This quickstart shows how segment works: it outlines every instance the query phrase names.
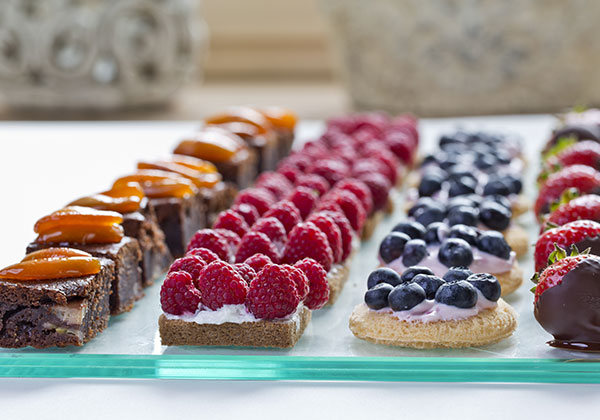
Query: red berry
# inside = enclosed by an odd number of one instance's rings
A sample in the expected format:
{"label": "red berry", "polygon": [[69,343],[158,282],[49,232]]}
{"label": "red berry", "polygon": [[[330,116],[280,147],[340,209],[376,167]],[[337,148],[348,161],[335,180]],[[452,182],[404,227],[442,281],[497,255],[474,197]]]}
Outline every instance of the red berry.
{"label": "red berry", "polygon": [[577,220],[590,220],[600,222],[600,196],[596,195],[584,195],[562,204],[547,217],[546,222],[554,224],[558,226]]}
{"label": "red berry", "polygon": [[263,254],[269,257],[273,262],[278,263],[279,261],[279,254],[276,247],[264,233],[251,231],[243,237],[235,257],[235,262],[243,262],[251,256],[255,254]]}
{"label": "red berry", "polygon": [[230,255],[235,255],[241,241],[241,238],[234,232],[230,230],[222,229],[213,229],[218,233],[227,241],[229,247]]}
{"label": "red berry", "polygon": [[377,173],[385,176],[387,180],[391,183],[395,183],[397,174],[390,170],[388,168],[384,163],[377,159],[373,158],[364,158],[354,162],[352,169],[352,176],[359,179],[366,174]]}
{"label": "red berry", "polygon": [[356,197],[355,195],[348,191],[344,190],[335,190],[323,200],[326,202],[331,200],[338,205],[341,209],[355,231],[356,233],[361,231],[366,219],[366,213],[360,201]]}
{"label": "red berry", "polygon": [[300,223],[302,220],[300,212],[293,202],[288,200],[284,200],[279,202],[270,208],[264,215],[264,217],[273,217],[281,222],[285,229],[286,233],[290,232],[296,224]]}
{"label": "red berry", "polygon": [[172,272],[181,271],[186,272],[191,275],[193,282],[196,283],[199,276],[201,272],[207,264],[201,257],[193,255],[187,255],[183,257],[178,259],[177,259],[172,263],[170,267],[167,275]]}
{"label": "red berry", "polygon": [[235,200],[235,204],[249,204],[255,207],[260,216],[268,210],[270,206],[274,204],[276,200],[273,194],[269,191],[265,189],[261,188],[249,188],[240,192],[237,196]]}
{"label": "red berry", "polygon": [[285,166],[283,166],[278,168],[277,172],[281,174],[287,178],[291,183],[295,183],[298,178],[302,173],[301,171],[294,167],[289,165]]}
{"label": "red berry", "polygon": [[293,187],[292,183],[283,175],[275,172],[263,172],[257,179],[255,185],[258,187],[264,188],[270,191],[276,198],[278,200],[282,199]]}
{"label": "red berry", "polygon": [[235,233],[241,238],[249,229],[249,227],[245,220],[241,215],[236,212],[232,210],[225,210],[220,213],[214,223],[213,229],[223,229],[231,231]]}
{"label": "red berry", "polygon": [[196,232],[188,245],[187,251],[196,248],[206,248],[214,252],[221,260],[228,261],[229,259],[229,246],[227,240],[220,234],[211,229],[201,229]]}
{"label": "red berry", "polygon": [[333,185],[349,175],[350,169],[346,163],[339,159],[321,159],[314,164],[311,169],[309,173],[320,175],[328,181],[329,185]]}
{"label": "red berry", "polygon": [[361,174],[358,178],[367,185],[371,192],[373,200],[373,209],[376,211],[383,209],[387,205],[389,193],[392,187],[392,185],[387,178],[380,174],[374,173],[369,174]]}
{"label": "red berry", "polygon": [[541,272],[535,291],[534,304],[538,301],[540,295],[547,290],[557,285],[562,283],[563,277],[577,266],[582,261],[589,258],[597,258],[596,256],[580,254],[582,255],[569,256],[559,260],[547,267]]}
{"label": "red berry", "polygon": [[333,262],[333,258],[332,251],[328,243],[327,236],[321,231],[312,222],[306,222],[298,225],[293,229],[289,236],[284,252],[283,262],[293,264],[297,261],[304,258],[309,257],[314,259],[322,265],[326,271],[329,271]]}
{"label": "red berry", "polygon": [[245,259],[244,264],[248,265],[253,268],[256,273],[258,273],[263,269],[265,265],[273,263],[270,258],[263,254],[255,254]]}
{"label": "red berry", "polygon": [[231,209],[239,214],[243,217],[246,222],[248,226],[252,226],[260,216],[258,212],[254,206],[246,203],[232,205]]}
{"label": "red berry", "polygon": [[563,192],[570,188],[574,188],[578,190],[580,194],[593,193],[600,190],[600,172],[588,166],[580,165],[571,165],[549,176],[540,189],[538,197],[535,204],[535,211],[538,216],[549,211],[549,207],[551,203],[559,199]]}
{"label": "red berry", "polygon": [[259,273],[250,286],[245,304],[248,311],[254,315],[257,319],[274,319],[286,317],[291,314],[297,309],[300,299],[297,292],[295,283],[290,277],[286,268],[273,264],[269,264]]}
{"label": "red berry", "polygon": [[327,274],[321,265],[312,259],[306,258],[297,262],[294,266],[301,270],[307,277],[309,284],[309,292],[304,300],[304,304],[311,310],[316,310],[321,308],[328,302],[330,293],[329,284],[327,280]]}
{"label": "red berry", "polygon": [[333,261],[337,263],[341,261],[343,256],[342,241],[342,235],[339,227],[331,217],[324,212],[313,213],[306,221],[314,223],[327,237],[329,245],[332,250],[333,257]]}
{"label": "red berry", "polygon": [[300,186],[294,189],[288,198],[296,207],[299,211],[302,219],[305,219],[310,213],[315,206],[318,200],[318,194],[313,190],[309,188]]}
{"label": "red berry", "polygon": [[296,186],[307,187],[317,192],[319,196],[323,195],[328,191],[330,187],[330,183],[323,177],[317,174],[306,174],[299,177],[296,182]]}
{"label": "red berry", "polygon": [[374,159],[378,160],[386,166],[388,171],[391,178],[390,181],[395,185],[398,178],[398,168],[403,165],[399,160],[387,147],[384,143],[370,143],[361,150],[361,154],[364,156],[368,156]]}
{"label": "red berry", "polygon": [[208,264],[214,261],[220,260],[220,259],[217,254],[216,254],[212,251],[206,248],[193,248],[186,253],[186,256],[196,256],[200,258]]}
{"label": "red berry", "polygon": [[244,279],[249,286],[251,282],[256,276],[256,272],[250,265],[243,263],[237,263],[233,265],[233,267],[238,273]]}
{"label": "red berry", "polygon": [[562,151],[555,157],[557,161],[561,166],[584,165],[592,167],[596,169],[600,169],[600,143],[592,140],[586,140],[575,143]]}
{"label": "red berry", "polygon": [[192,277],[189,273],[182,271],[175,271],[169,273],[166,278],[161,287],[160,294],[160,301],[163,312],[174,315],[182,315],[186,313],[194,314],[198,308],[201,298],[201,292],[193,285]]}
{"label": "red berry", "polygon": [[296,152],[283,159],[279,165],[279,167],[289,167],[287,166],[293,167],[303,173],[307,170],[312,163],[310,157],[298,152]]}
{"label": "red berry", "polygon": [[407,133],[397,130],[387,132],[384,140],[392,152],[406,165],[411,165],[414,157],[414,140]]}
{"label": "red berry", "polygon": [[335,185],[335,189],[340,189],[349,191],[356,196],[356,197],[361,203],[367,214],[371,213],[373,209],[373,201],[372,197],[371,192],[365,183],[357,179],[349,178],[342,181]]}
{"label": "red berry", "polygon": [[301,301],[305,299],[309,292],[309,283],[307,278],[303,271],[293,266],[289,265],[280,265],[288,271],[288,274],[293,281],[296,287],[296,290]]}
{"label": "red berry", "polygon": [[564,249],[569,249],[570,246],[586,238],[592,238],[600,235],[600,223],[588,220],[578,220],[546,231],[537,240],[535,248],[535,270],[539,271],[548,265],[548,258],[555,249],[555,244]]}
{"label": "red berry", "polygon": [[216,310],[227,304],[240,304],[244,303],[248,292],[248,285],[242,276],[229,264],[222,261],[216,261],[209,264],[202,272],[198,281],[198,288],[201,293],[203,305],[213,310]]}
{"label": "red berry", "polygon": [[274,217],[262,217],[252,227],[251,231],[264,233],[270,239],[273,244],[283,246],[287,238],[286,230],[283,225],[279,220]]}
{"label": "red berry", "polygon": [[342,242],[342,254],[341,261],[344,261],[348,258],[352,251],[354,234],[352,228],[350,224],[344,215],[338,212],[327,211],[323,211],[318,214],[323,214],[329,216],[336,224],[340,230],[341,234]]}

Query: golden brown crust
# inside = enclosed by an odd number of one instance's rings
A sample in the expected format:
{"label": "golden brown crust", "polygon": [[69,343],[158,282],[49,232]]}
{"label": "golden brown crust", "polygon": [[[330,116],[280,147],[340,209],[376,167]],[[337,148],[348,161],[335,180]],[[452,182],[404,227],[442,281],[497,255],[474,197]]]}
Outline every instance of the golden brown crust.
{"label": "golden brown crust", "polygon": [[516,254],[518,258],[525,256],[529,250],[529,240],[528,233],[520,226],[512,223],[507,230],[501,231],[506,241],[511,248]]}
{"label": "golden brown crust", "polygon": [[294,346],[302,335],[311,318],[311,310],[302,306],[297,323],[294,319],[282,321],[276,320],[260,320],[255,322],[212,324],[201,324],[179,320],[168,319],[163,313],[159,319],[159,328],[162,344],[170,346],[177,345],[210,346],[262,347],[289,348]]}
{"label": "golden brown crust", "polygon": [[366,240],[370,239],[374,232],[377,226],[383,218],[383,211],[379,210],[372,214],[367,218],[363,227],[361,238],[362,240]]}
{"label": "golden brown crust", "polygon": [[532,206],[531,204],[531,200],[523,194],[519,194],[516,199],[512,204],[512,208],[513,218],[519,217],[524,214],[530,210]]}
{"label": "golden brown crust", "polygon": [[498,274],[494,274],[500,283],[502,291],[502,296],[505,296],[517,290],[523,281],[523,270],[519,265],[516,260],[511,270],[508,272]]}
{"label": "golden brown crust", "polygon": [[327,278],[329,285],[330,291],[329,300],[326,305],[332,305],[337,299],[341,293],[346,282],[349,276],[350,268],[353,258],[356,252],[355,248],[346,260],[346,261],[341,264],[337,265],[328,273]]}
{"label": "golden brown crust", "polygon": [[497,342],[510,336],[514,331],[517,324],[515,311],[504,301],[500,299],[496,308],[485,310],[474,316],[459,321],[440,321],[427,323],[402,321],[388,313],[382,313],[370,310],[363,302],[354,308],[349,321],[349,326],[354,335],[358,338],[378,344],[422,349],[431,348],[457,348],[481,346]]}

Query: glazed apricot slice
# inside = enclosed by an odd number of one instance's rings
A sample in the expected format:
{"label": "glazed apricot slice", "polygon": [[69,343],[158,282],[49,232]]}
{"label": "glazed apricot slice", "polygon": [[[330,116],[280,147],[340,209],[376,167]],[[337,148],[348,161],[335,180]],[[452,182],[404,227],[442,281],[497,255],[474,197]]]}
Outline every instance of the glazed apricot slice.
{"label": "glazed apricot slice", "polygon": [[69,206],[54,212],[49,215],[43,217],[36,222],[34,226],[34,230],[37,234],[53,230],[70,225],[85,225],[104,226],[122,223],[123,217],[118,212],[99,210],[87,207],[77,206]]}
{"label": "glazed apricot slice", "polygon": [[92,257],[92,255],[84,251],[72,248],[64,247],[53,247],[34,251],[26,255],[22,260],[22,262],[33,260],[41,259],[56,258],[79,257]]}
{"label": "glazed apricot slice", "polygon": [[122,213],[130,213],[139,210],[141,202],[140,198],[134,196],[126,197],[113,197],[103,194],[96,194],[94,195],[80,198],[70,203],[69,206],[79,206],[90,207],[101,210],[107,210]]}
{"label": "glazed apricot slice", "polygon": [[194,183],[186,178],[175,173],[162,170],[139,170],[137,173],[125,176],[118,179],[113,183],[113,189],[127,184],[131,182],[137,182],[142,186],[145,195],[151,198],[174,197],[181,198],[192,195],[196,192]]}
{"label": "glazed apricot slice", "polygon": [[171,160],[175,163],[185,166],[189,168],[200,172],[211,173],[216,173],[217,169],[214,164],[205,160],[189,156],[181,155],[172,155]]}
{"label": "glazed apricot slice", "polygon": [[67,224],[69,225],[57,226],[51,229],[46,229],[39,232],[35,242],[42,243],[63,243],[94,244],[117,243],[123,239],[124,231],[121,225],[117,224],[109,225],[95,225],[85,224],[79,225]]}
{"label": "glazed apricot slice", "polygon": [[48,280],[77,277],[97,274],[101,268],[101,263],[97,258],[86,256],[69,256],[71,257],[45,258],[27,260],[11,265],[0,270],[0,279],[23,281]]}
{"label": "glazed apricot slice", "polygon": [[284,108],[274,106],[270,106],[262,109],[257,110],[276,128],[293,131],[297,122],[297,116],[292,112]]}
{"label": "glazed apricot slice", "polygon": [[265,116],[253,108],[243,106],[229,107],[225,112],[208,117],[205,121],[207,125],[217,125],[234,122],[240,122],[250,124],[254,126],[258,129],[258,134],[264,134],[273,129],[272,128],[271,124]]}
{"label": "glazed apricot slice", "polygon": [[248,123],[240,122],[227,122],[218,124],[210,125],[210,127],[218,127],[226,130],[246,140],[254,138],[260,135],[257,127]]}
{"label": "glazed apricot slice", "polygon": [[147,169],[156,169],[175,173],[175,174],[180,175],[193,182],[196,187],[201,188],[211,188],[221,181],[221,176],[217,172],[211,173],[197,171],[186,166],[178,164],[174,162],[161,161],[153,162],[142,161],[137,163],[137,168],[142,170]]}
{"label": "glazed apricot slice", "polygon": [[114,187],[107,191],[102,192],[101,194],[106,196],[118,198],[127,197],[136,197],[140,199],[144,198],[144,192],[141,186],[138,182],[130,182]]}
{"label": "glazed apricot slice", "polygon": [[242,138],[222,128],[216,127],[206,127],[189,138],[181,141],[175,149],[173,154],[186,155],[214,162],[226,162],[232,159],[240,149],[247,147]]}

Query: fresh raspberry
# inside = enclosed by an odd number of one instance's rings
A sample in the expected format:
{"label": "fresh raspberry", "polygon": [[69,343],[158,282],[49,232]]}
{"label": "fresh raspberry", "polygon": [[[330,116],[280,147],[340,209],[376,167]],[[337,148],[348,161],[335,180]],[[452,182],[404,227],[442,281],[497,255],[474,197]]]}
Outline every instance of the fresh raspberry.
{"label": "fresh raspberry", "polygon": [[309,292],[309,283],[305,273],[301,270],[293,266],[289,265],[280,265],[288,271],[288,274],[293,281],[296,287],[296,290],[301,301],[305,299]]}
{"label": "fresh raspberry", "polygon": [[562,283],[564,276],[576,267],[580,262],[590,258],[598,259],[598,257],[591,255],[582,254],[574,256],[570,256],[560,259],[549,266],[542,271],[539,277],[537,285],[535,289],[535,294],[534,303],[537,303],[540,295],[547,290],[557,285]]}
{"label": "fresh raspberry", "polygon": [[220,212],[218,216],[213,225],[213,229],[223,229],[231,231],[235,233],[241,238],[249,229],[249,227],[245,220],[241,215],[236,212],[232,210],[226,210],[221,212]]}
{"label": "fresh raspberry", "polygon": [[395,130],[387,132],[384,141],[392,152],[406,165],[412,165],[414,154],[414,140],[406,133],[399,130]]}
{"label": "fresh raspberry", "polygon": [[264,215],[264,217],[273,217],[280,221],[283,225],[287,234],[290,232],[296,224],[300,223],[302,220],[300,212],[296,206],[292,201],[284,200],[279,202],[270,208]]}
{"label": "fresh raspberry", "polygon": [[397,174],[392,171],[381,161],[375,158],[364,158],[354,162],[352,169],[352,177],[360,179],[363,175],[373,173],[383,174],[390,183],[395,183]]}
{"label": "fresh raspberry", "polygon": [[327,215],[334,221],[340,230],[341,234],[342,244],[342,254],[341,261],[344,261],[348,258],[352,251],[353,239],[354,236],[352,228],[346,217],[342,214],[338,212],[327,211],[323,211],[318,213],[320,214]]}
{"label": "fresh raspberry", "polygon": [[233,267],[238,273],[244,279],[249,286],[251,282],[254,278],[255,278],[257,273],[256,272],[250,265],[243,263],[237,263],[233,265]]}
{"label": "fresh raspberry", "polygon": [[184,271],[175,271],[169,273],[166,278],[161,287],[160,294],[160,301],[163,312],[174,315],[182,315],[186,313],[195,313],[201,300],[201,293],[193,284],[192,276],[188,273]]}
{"label": "fresh raspberry", "polygon": [[235,257],[235,262],[244,262],[249,257],[255,254],[263,254],[269,257],[273,262],[278,263],[279,261],[279,254],[276,247],[264,233],[251,231],[243,237]]}
{"label": "fresh raspberry", "polygon": [[321,159],[314,164],[310,169],[310,173],[320,175],[328,181],[329,185],[333,185],[344,178],[348,176],[350,172],[350,168],[345,162],[340,159]]}
{"label": "fresh raspberry", "polygon": [[349,147],[346,145],[341,146],[337,145],[329,151],[329,155],[335,156],[343,160],[347,165],[352,166],[353,162],[359,159],[360,155],[357,149]]}
{"label": "fresh raspberry", "polygon": [[361,231],[366,219],[366,213],[360,201],[356,197],[355,195],[348,191],[344,190],[335,190],[323,201],[333,201],[339,206],[355,231],[356,233]]}
{"label": "fresh raspberry", "polygon": [[308,187],[309,188],[316,191],[320,197],[328,191],[330,187],[330,183],[323,177],[317,174],[306,174],[299,177],[296,182],[296,186]]}
{"label": "fresh raspberry", "polygon": [[260,216],[258,212],[254,206],[246,203],[232,205],[231,210],[236,212],[242,216],[246,222],[248,226],[252,226]]}
{"label": "fresh raspberry", "polygon": [[354,194],[361,203],[367,214],[371,213],[373,209],[373,200],[371,192],[365,183],[357,179],[350,178],[341,181],[337,184],[336,184],[334,188],[337,189],[347,190]]}
{"label": "fresh raspberry", "polygon": [[313,141],[305,143],[300,153],[310,157],[312,159],[321,159],[327,157],[329,151],[325,143],[317,140],[318,141]]}
{"label": "fresh raspberry", "polygon": [[539,216],[543,213],[547,213],[551,204],[559,199],[563,192],[570,188],[575,188],[581,194],[595,193],[600,191],[600,172],[588,166],[580,165],[568,166],[557,172],[549,176],[540,189],[538,197],[535,204],[535,213]]}
{"label": "fresh raspberry", "polygon": [[196,283],[202,270],[207,266],[207,262],[198,256],[192,255],[187,255],[183,257],[178,259],[177,259],[172,263],[170,267],[167,275],[172,272],[181,271],[186,272],[191,275],[193,282]]}
{"label": "fresh raspberry", "polygon": [[233,266],[222,261],[216,261],[209,264],[202,272],[198,281],[198,285],[202,298],[202,304],[212,310],[216,310],[227,304],[240,304],[244,303],[248,292],[248,285],[242,276],[235,270]]}
{"label": "fresh raspberry", "polygon": [[392,187],[392,185],[387,178],[380,174],[374,173],[369,174],[363,174],[358,177],[361,181],[365,183],[371,192],[373,199],[373,209],[376,211],[384,209],[387,205],[389,193]]}
{"label": "fresh raspberry", "polygon": [[279,220],[274,217],[262,217],[252,227],[251,231],[264,233],[276,246],[279,245],[283,246],[287,238],[287,234],[285,229],[283,225]]}
{"label": "fresh raspberry", "polygon": [[327,274],[321,265],[311,258],[306,258],[297,262],[294,266],[301,270],[307,277],[309,284],[309,292],[304,300],[304,304],[311,310],[316,310],[321,308],[329,301],[330,289],[327,279]]}
{"label": "fresh raspberry", "polygon": [[261,216],[263,214],[268,210],[270,206],[274,204],[276,200],[273,194],[269,191],[265,189],[261,188],[249,188],[240,192],[237,196],[235,200],[235,204],[242,204],[244,203],[253,205]]}
{"label": "fresh raspberry", "polygon": [[296,152],[283,159],[279,165],[279,167],[285,167],[289,166],[293,167],[297,169],[303,173],[310,167],[312,163],[310,157],[301,153]]}
{"label": "fresh raspberry", "polygon": [[294,189],[288,198],[296,207],[299,211],[302,219],[305,219],[310,213],[315,206],[318,200],[318,194],[312,189],[305,187],[298,186]]}
{"label": "fresh raspberry", "polygon": [[205,261],[207,265],[212,262],[220,260],[220,259],[217,254],[210,250],[206,248],[194,248],[190,250],[186,253],[186,256],[196,256],[200,258],[204,261]]}
{"label": "fresh raspberry", "polygon": [[196,248],[206,248],[214,252],[221,260],[228,261],[229,259],[229,246],[226,239],[220,234],[211,229],[201,229],[196,232],[188,245],[187,251]]}
{"label": "fresh raspberry", "polygon": [[283,166],[278,168],[277,171],[279,173],[286,177],[291,183],[295,183],[299,176],[303,173],[295,167],[290,165],[286,165],[288,166]]}
{"label": "fresh raspberry", "polygon": [[253,268],[256,273],[258,273],[263,269],[266,264],[272,264],[272,260],[267,256],[263,254],[255,254],[245,259],[244,264],[248,265]]}
{"label": "fresh raspberry", "polygon": [[588,220],[578,220],[546,231],[537,240],[535,248],[535,268],[538,272],[548,264],[548,258],[555,249],[555,245],[568,250],[572,245],[586,238],[593,238],[600,235],[600,223]]}
{"label": "fresh raspberry", "polygon": [[293,187],[293,185],[286,177],[281,174],[274,172],[263,172],[257,179],[255,185],[258,187],[264,188],[270,191],[276,198],[278,200],[282,199]]}
{"label": "fresh raspberry", "polygon": [[342,244],[342,235],[340,229],[333,219],[324,212],[313,213],[306,221],[314,223],[327,237],[329,244],[332,250],[333,258],[333,262],[341,262],[343,253]]}
{"label": "fresh raspberry", "polygon": [[267,264],[252,282],[250,286],[245,304],[248,311],[254,315],[257,319],[273,319],[282,318],[294,312],[300,302],[295,283],[290,277],[287,270],[282,266],[271,264]]}
{"label": "fresh raspberry", "polygon": [[312,222],[306,222],[298,225],[293,229],[289,236],[284,252],[283,262],[293,264],[297,261],[306,257],[313,258],[323,266],[326,271],[330,270],[333,260],[332,251],[328,243],[327,236],[321,231]]}
{"label": "fresh raspberry", "polygon": [[600,196],[596,195],[584,195],[562,204],[548,216],[545,222],[559,226],[577,220],[590,220],[600,222]]}
{"label": "fresh raspberry", "polygon": [[398,169],[402,164],[396,156],[389,150],[385,144],[381,143],[370,143],[361,150],[361,154],[378,160],[384,164],[387,168],[389,172],[391,179],[392,184],[395,184],[398,179]]}
{"label": "fresh raspberry", "polygon": [[226,229],[213,229],[218,233],[227,241],[229,247],[230,255],[235,255],[241,241],[241,238],[236,233]]}
{"label": "fresh raspberry", "polygon": [[400,131],[406,133],[411,138],[413,145],[413,156],[419,143],[418,120],[414,115],[405,114],[396,117],[390,121],[388,131]]}

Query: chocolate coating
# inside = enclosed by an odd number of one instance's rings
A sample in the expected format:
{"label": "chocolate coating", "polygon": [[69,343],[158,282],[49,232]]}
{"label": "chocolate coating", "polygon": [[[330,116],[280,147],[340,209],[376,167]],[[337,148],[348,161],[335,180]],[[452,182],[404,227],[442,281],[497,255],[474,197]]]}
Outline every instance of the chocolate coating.
{"label": "chocolate coating", "polygon": [[574,244],[581,253],[590,247],[590,254],[596,255],[600,255],[600,236],[586,238],[581,241]]}
{"label": "chocolate coating", "polygon": [[552,346],[571,350],[590,351],[600,351],[600,258],[592,257],[582,261],[572,270],[564,276],[561,283],[547,290],[539,296],[534,308],[534,315],[543,328],[556,338],[547,343]]}
{"label": "chocolate coating", "polygon": [[585,140],[593,140],[600,143],[600,127],[595,125],[581,124],[571,124],[563,127],[559,129],[554,132],[550,141],[550,144],[553,145],[562,137],[575,137],[578,141]]}

